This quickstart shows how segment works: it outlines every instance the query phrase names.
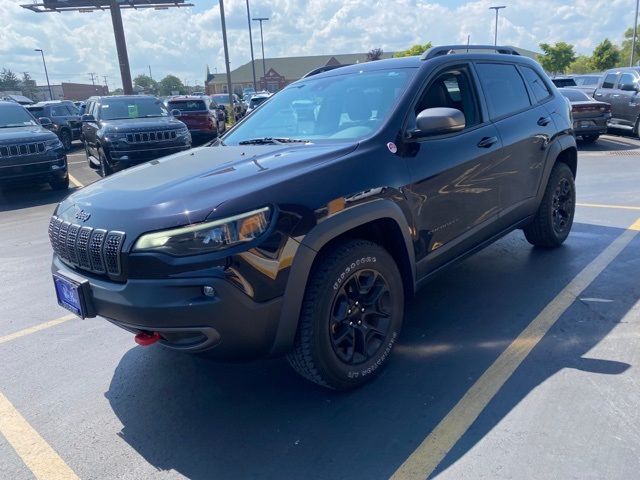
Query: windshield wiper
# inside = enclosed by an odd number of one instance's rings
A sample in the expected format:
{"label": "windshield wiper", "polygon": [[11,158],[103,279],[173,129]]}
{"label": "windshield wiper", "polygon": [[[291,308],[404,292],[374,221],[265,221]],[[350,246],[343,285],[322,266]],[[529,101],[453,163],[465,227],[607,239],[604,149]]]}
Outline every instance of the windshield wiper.
{"label": "windshield wiper", "polygon": [[273,144],[296,143],[307,143],[310,141],[303,139],[280,138],[268,137],[263,137],[261,138],[257,138],[241,141],[237,143],[240,145],[250,145]]}

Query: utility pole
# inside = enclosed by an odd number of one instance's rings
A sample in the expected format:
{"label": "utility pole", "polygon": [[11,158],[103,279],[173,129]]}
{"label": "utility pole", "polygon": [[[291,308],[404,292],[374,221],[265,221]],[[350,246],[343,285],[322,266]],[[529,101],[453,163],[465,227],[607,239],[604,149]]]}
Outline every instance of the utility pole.
{"label": "utility pole", "polygon": [[92,85],[96,86],[95,85],[95,77],[98,75],[94,72],[91,72],[87,74],[91,76]]}
{"label": "utility pole", "polygon": [[41,53],[47,82],[49,92],[50,100],[53,100],[53,96],[51,87],[49,79],[45,60],[44,53],[42,49],[34,49],[34,51],[38,51]]}
{"label": "utility pole", "polygon": [[252,39],[251,18],[250,13],[249,0],[246,0],[247,16],[249,32],[250,42],[250,48],[252,67],[253,79],[254,91],[257,92],[256,73],[255,69],[255,65],[253,45]]}
{"label": "utility pole", "polygon": [[103,76],[104,81],[104,85],[108,93],[108,87],[107,78],[108,78],[107,76]]}
{"label": "utility pole", "polygon": [[[264,49],[263,28],[263,21],[267,21],[270,19],[266,17],[259,17],[257,18],[253,18],[254,21],[259,21],[260,23],[261,42],[262,54],[263,72],[263,76],[266,77],[266,67]],[[265,88],[266,90],[266,86],[265,84]]]}
{"label": "utility pole", "polygon": [[640,0],[636,0],[636,4],[634,20],[634,29],[633,36],[631,53],[630,58],[630,66],[634,65],[635,56],[635,52],[637,33],[638,13],[638,9],[640,1]]}
{"label": "utility pole", "polygon": [[222,32],[223,36],[223,46],[224,50],[228,92],[230,109],[229,116],[233,119],[233,123],[235,123],[235,113],[234,102],[231,77],[229,56],[227,38],[226,26],[224,10],[224,0],[219,0],[220,13],[221,17]]}
{"label": "utility pole", "polygon": [[489,9],[494,9],[496,14],[495,17],[495,28],[494,45],[497,46],[498,30],[498,22],[499,10],[502,9],[506,8],[506,6],[491,6],[493,7],[489,7]]}
{"label": "utility pole", "polygon": [[150,78],[153,79],[150,65],[148,65],[149,75]]}

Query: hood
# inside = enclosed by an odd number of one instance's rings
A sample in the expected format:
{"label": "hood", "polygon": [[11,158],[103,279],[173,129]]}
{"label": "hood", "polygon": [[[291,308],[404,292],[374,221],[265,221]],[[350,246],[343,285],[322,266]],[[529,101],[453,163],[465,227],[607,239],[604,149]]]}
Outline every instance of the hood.
{"label": "hood", "polygon": [[102,127],[112,129],[116,131],[124,131],[129,132],[138,130],[141,131],[157,129],[179,128],[185,125],[174,117],[154,117],[152,118],[118,119],[119,120],[103,120],[100,122]]}
{"label": "hood", "polygon": [[292,178],[304,175],[319,164],[336,159],[354,150],[357,144],[329,145],[278,145],[202,147],[148,162],[123,171],[94,183],[72,194],[59,205],[56,213],[64,220],[76,223],[75,215],[82,209],[91,216],[85,225],[112,230],[126,231],[128,240],[132,240],[130,235],[204,221],[219,206],[227,201],[244,197]]}
{"label": "hood", "polygon": [[36,126],[15,127],[9,128],[0,128],[0,143],[4,144],[23,143],[28,143],[47,140],[57,138],[55,134],[44,128],[38,125]]}

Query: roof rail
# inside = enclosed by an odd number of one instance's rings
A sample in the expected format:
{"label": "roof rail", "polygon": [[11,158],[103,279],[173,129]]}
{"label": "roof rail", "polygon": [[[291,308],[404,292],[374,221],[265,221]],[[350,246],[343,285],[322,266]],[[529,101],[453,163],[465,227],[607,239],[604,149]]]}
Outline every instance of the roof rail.
{"label": "roof rail", "polygon": [[521,55],[512,47],[506,46],[484,45],[442,45],[433,47],[423,53],[420,60],[427,60],[439,56],[455,53],[459,54],[466,53],[470,50],[487,50],[502,54],[517,55]]}

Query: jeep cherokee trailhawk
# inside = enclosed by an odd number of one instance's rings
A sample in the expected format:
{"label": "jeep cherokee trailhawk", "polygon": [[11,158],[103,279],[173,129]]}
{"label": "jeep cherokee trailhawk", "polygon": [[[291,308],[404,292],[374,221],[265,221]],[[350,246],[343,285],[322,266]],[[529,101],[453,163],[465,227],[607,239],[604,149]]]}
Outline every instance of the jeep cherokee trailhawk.
{"label": "jeep cherokee trailhawk", "polygon": [[362,384],[379,372],[389,358],[401,330],[405,300],[438,270],[520,227],[531,244],[548,248],[561,245],[571,230],[575,203],[576,146],[568,104],[535,61],[521,56],[509,47],[446,46],[432,48],[419,57],[398,58],[342,67],[302,79],[274,95],[213,145],[152,161],[109,177],[73,193],[58,206],[48,228],[54,252],[52,271],[59,303],[81,317],[100,316],[135,334],[139,344],[159,343],[169,348],[229,359],[284,355],[300,374],[327,388],[348,389]]}

